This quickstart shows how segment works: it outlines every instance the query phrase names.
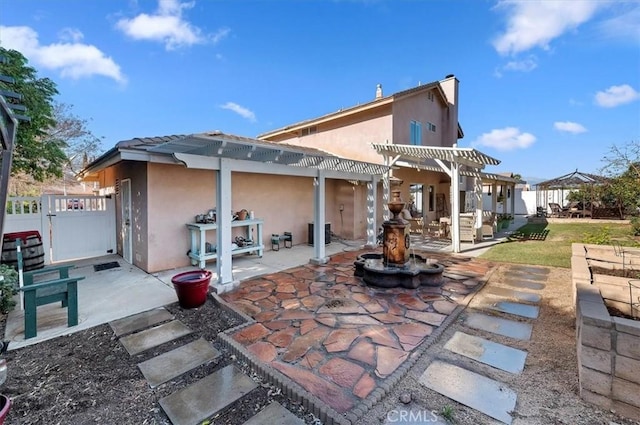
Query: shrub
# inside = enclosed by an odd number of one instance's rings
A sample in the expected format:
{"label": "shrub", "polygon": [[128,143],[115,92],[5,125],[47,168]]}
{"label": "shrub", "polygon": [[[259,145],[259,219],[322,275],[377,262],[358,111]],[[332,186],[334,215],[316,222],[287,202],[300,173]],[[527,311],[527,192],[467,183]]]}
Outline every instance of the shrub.
{"label": "shrub", "polygon": [[583,234],[583,238],[582,243],[588,244],[603,245],[610,245],[611,240],[610,230],[608,226],[603,226],[598,232],[594,233],[588,232]]}
{"label": "shrub", "polygon": [[18,274],[16,270],[9,266],[4,264],[0,264],[0,287],[0,312],[7,313],[13,309],[16,303],[13,298],[18,292]]}
{"label": "shrub", "polygon": [[640,236],[640,217],[634,217],[630,220],[631,226],[631,230],[633,235],[636,236]]}

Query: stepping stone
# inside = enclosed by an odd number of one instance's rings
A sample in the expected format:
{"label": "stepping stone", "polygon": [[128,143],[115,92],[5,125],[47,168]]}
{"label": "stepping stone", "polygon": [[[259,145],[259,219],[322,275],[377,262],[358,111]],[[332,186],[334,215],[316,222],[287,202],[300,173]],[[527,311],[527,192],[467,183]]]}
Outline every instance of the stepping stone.
{"label": "stepping stone", "polygon": [[256,388],[257,384],[233,365],[229,365],[187,387],[161,399],[159,403],[169,418],[173,425],[190,425],[198,423],[214,415],[241,398]]}
{"label": "stepping stone", "polygon": [[456,331],[452,338],[445,344],[444,348],[456,353],[480,362],[505,371],[517,374],[523,371],[527,354],[527,352],[490,341],[486,339]]}
{"label": "stepping stone", "polygon": [[491,287],[482,292],[485,294],[500,296],[506,298],[513,298],[519,301],[529,302],[536,303],[540,302],[541,298],[539,294],[528,292],[513,290],[508,288],[500,287]]}
{"label": "stepping stone", "polygon": [[521,273],[527,274],[531,274],[548,275],[550,271],[549,270],[549,269],[537,267],[529,266],[512,266],[511,265],[510,270]]}
{"label": "stepping stone", "polygon": [[147,311],[134,315],[113,321],[109,323],[116,336],[120,337],[122,335],[138,331],[166,321],[172,320],[175,317],[164,308],[160,308]]}
{"label": "stepping stone", "polygon": [[220,355],[219,351],[213,347],[211,343],[201,338],[190,343],[160,355],[138,364],[138,366],[152,389],[161,384],[181,375],[186,372],[208,362],[213,360]]}
{"label": "stepping stone", "polygon": [[130,355],[138,354],[151,348],[166,343],[193,332],[181,322],[177,320],[173,321],[120,338],[121,342]]}
{"label": "stepping stone", "polygon": [[387,412],[384,425],[396,425],[400,424],[405,425],[423,425],[427,424],[432,425],[450,425],[450,423],[439,417],[433,409],[423,408],[425,409],[410,408],[406,405],[397,405],[391,410]]}
{"label": "stepping stone", "polygon": [[528,323],[519,322],[494,316],[477,313],[470,313],[465,319],[465,325],[477,329],[516,339],[525,340],[530,340],[532,332],[532,325]]}
{"label": "stepping stone", "polygon": [[499,302],[490,304],[486,304],[484,307],[492,310],[534,319],[538,317],[539,311],[539,307],[525,304],[504,301]]}
{"label": "stepping stone", "polygon": [[512,273],[507,272],[506,276],[517,279],[522,279],[541,282],[539,281],[545,281],[547,277],[545,275],[533,274],[514,272],[510,272]]}
{"label": "stepping stone", "polygon": [[292,413],[277,402],[272,402],[268,406],[245,422],[243,425],[262,425],[266,424],[281,425],[304,425],[305,423],[304,419],[299,418]]}
{"label": "stepping stone", "polygon": [[511,286],[528,289],[535,290],[541,290],[545,288],[545,285],[541,283],[527,281],[525,280],[516,280],[506,279],[503,283]]}
{"label": "stepping stone", "polygon": [[502,383],[460,367],[440,361],[433,361],[420,378],[419,382],[429,388],[456,401],[479,411],[491,417],[510,425],[513,419],[508,413],[515,410],[517,396],[515,392]]}

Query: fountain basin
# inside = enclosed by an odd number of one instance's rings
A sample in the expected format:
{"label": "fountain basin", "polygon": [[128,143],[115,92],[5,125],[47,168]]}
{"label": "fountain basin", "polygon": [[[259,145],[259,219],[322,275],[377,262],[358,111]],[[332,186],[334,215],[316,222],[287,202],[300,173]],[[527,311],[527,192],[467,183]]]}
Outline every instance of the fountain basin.
{"label": "fountain basin", "polygon": [[[354,263],[355,269],[354,276],[359,277],[364,277],[364,268],[365,261],[370,259],[377,260],[383,260],[383,253],[371,252],[359,255]],[[415,261],[422,263],[425,263],[426,261],[422,256],[415,254],[410,254],[410,261],[414,262]]]}
{"label": "fountain basin", "polygon": [[428,264],[423,262],[417,263],[409,263],[402,267],[392,266],[385,266],[382,259],[366,259],[362,267],[363,279],[368,285],[384,288],[404,287],[408,289],[415,289],[421,286],[441,286],[444,282],[443,272],[445,267],[437,263]]}

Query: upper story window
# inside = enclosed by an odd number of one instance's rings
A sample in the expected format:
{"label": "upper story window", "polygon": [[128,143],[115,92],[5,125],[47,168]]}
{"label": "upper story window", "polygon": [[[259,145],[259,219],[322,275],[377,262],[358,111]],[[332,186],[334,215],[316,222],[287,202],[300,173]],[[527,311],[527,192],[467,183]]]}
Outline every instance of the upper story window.
{"label": "upper story window", "polygon": [[430,122],[427,122],[427,126],[428,130],[432,132],[436,132],[436,125]]}
{"label": "upper story window", "polygon": [[410,144],[413,145],[421,145],[422,143],[422,131],[421,129],[422,127],[420,122],[412,120],[410,123]]}
{"label": "upper story window", "polygon": [[427,95],[428,101],[429,99],[432,103],[434,100],[434,96],[433,92],[428,92]]}
{"label": "upper story window", "polygon": [[317,127],[315,126],[310,126],[312,127],[303,128],[301,131],[301,136],[306,136],[311,134],[315,134],[317,131]]}

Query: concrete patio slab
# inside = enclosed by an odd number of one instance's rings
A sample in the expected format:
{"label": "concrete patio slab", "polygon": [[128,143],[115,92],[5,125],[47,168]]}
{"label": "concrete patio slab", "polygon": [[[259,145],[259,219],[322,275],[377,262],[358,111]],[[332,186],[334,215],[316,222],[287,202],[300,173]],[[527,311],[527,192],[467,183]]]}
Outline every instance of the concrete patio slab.
{"label": "concrete patio slab", "polygon": [[233,365],[229,365],[193,384],[183,389],[161,399],[159,403],[171,421],[173,425],[191,425],[196,424],[216,414],[257,387],[257,384]]}
{"label": "concrete patio slab", "polygon": [[518,374],[523,371],[527,355],[527,352],[490,341],[480,337],[456,331],[450,340],[445,344],[444,348],[456,353],[499,369],[512,373]]}
{"label": "concrete patio slab", "polygon": [[277,402],[273,402],[243,424],[244,425],[304,425],[305,421],[299,418],[292,413]]}
{"label": "concrete patio slab", "polygon": [[538,317],[539,313],[539,307],[531,305],[504,301],[493,303],[486,303],[483,307],[488,309],[501,312],[534,319]]}
{"label": "concrete patio slab", "polygon": [[464,321],[465,325],[473,328],[490,332],[515,339],[526,340],[530,340],[532,331],[532,325],[528,323],[519,322],[512,320],[484,314],[478,313],[469,313]]}
{"label": "concrete patio slab", "polygon": [[199,339],[173,350],[160,355],[138,364],[138,366],[145,377],[151,388],[154,388],[199,366],[208,362],[212,361],[220,355],[219,351],[203,338]]}
{"label": "concrete patio slab", "polygon": [[176,339],[192,332],[191,330],[179,321],[176,320],[120,338],[120,341],[130,355],[138,354],[151,348]]}
{"label": "concrete patio slab", "polygon": [[440,361],[433,361],[420,378],[419,382],[429,388],[443,395],[483,413],[506,424],[512,424],[512,418],[509,413],[515,409],[517,397],[515,392],[502,383],[460,367]]}
{"label": "concrete patio slab", "polygon": [[493,286],[493,287],[486,288],[482,293],[492,295],[508,298],[514,299],[520,301],[534,303],[539,303],[541,299],[540,295],[535,293],[520,291],[502,287]]}
{"label": "concrete patio slab", "polygon": [[175,317],[164,308],[159,308],[157,309],[149,310],[144,312],[110,322],[109,324],[113,330],[116,336],[120,337],[120,336],[148,328],[154,325],[171,320]]}

